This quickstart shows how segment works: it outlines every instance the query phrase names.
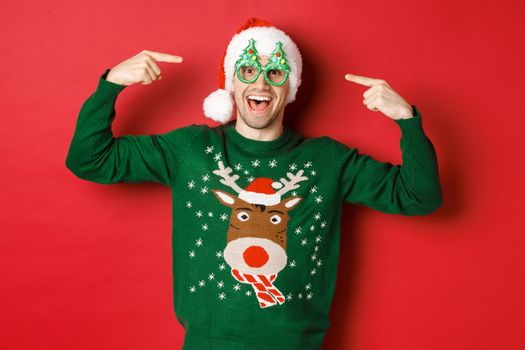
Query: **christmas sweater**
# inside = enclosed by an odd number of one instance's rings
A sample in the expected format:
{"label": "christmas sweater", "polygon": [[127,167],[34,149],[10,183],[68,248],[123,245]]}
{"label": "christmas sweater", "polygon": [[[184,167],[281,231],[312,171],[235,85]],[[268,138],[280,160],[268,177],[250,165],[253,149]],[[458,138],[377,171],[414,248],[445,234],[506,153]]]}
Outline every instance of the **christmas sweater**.
{"label": "christmas sweater", "polygon": [[221,349],[320,349],[329,324],[329,312],[334,294],[339,250],[340,223],[343,203],[359,204],[390,214],[415,215],[428,214],[439,208],[442,202],[435,149],[423,131],[420,112],[414,107],[414,118],[395,121],[401,129],[402,166],[378,161],[328,137],[306,138],[286,127],[281,135],[273,141],[258,141],[246,138],[237,132],[233,121],[217,127],[195,124],[162,134],[113,137],[111,124],[115,117],[115,100],[125,86],[106,81],[107,69],[100,77],[97,89],[82,105],[65,164],[79,178],[102,184],[149,181],[164,184],[172,189],[172,253],[174,312],[186,331],[183,348],[188,350]]}

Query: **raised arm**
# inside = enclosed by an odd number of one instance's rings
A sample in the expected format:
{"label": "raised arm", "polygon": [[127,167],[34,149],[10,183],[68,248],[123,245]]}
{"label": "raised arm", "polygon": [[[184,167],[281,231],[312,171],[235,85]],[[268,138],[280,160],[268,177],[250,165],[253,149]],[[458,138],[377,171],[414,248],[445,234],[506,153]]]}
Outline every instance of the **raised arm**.
{"label": "raised arm", "polygon": [[[145,135],[113,137],[111,126],[116,114],[115,109],[115,102],[119,94],[126,86],[140,82],[144,84],[149,84],[160,76],[160,71],[156,65],[152,66],[153,56],[144,51],[110,70],[108,69],[100,76],[97,89],[84,103],[80,111],[75,130],[66,159],[66,167],[80,178],[99,183],[107,184],[119,182],[130,182],[151,181],[168,185],[173,183],[175,173],[179,164],[184,150],[189,144],[188,140],[200,130],[197,126],[190,126],[159,135]],[[177,60],[173,55],[173,63]]]}
{"label": "raised arm", "polygon": [[402,135],[400,143],[403,165],[394,165],[388,162],[380,162],[367,155],[359,154],[357,148],[349,148],[342,144],[336,144],[336,151],[338,162],[342,165],[340,181],[343,201],[360,204],[388,213],[407,215],[422,215],[431,213],[442,205],[442,195],[439,179],[437,158],[435,150],[430,140],[423,131],[421,115],[418,109],[404,100],[383,80],[367,78],[354,75],[346,75],[348,80],[372,87],[364,93],[364,104],[371,110],[381,112],[395,121],[401,129]]}

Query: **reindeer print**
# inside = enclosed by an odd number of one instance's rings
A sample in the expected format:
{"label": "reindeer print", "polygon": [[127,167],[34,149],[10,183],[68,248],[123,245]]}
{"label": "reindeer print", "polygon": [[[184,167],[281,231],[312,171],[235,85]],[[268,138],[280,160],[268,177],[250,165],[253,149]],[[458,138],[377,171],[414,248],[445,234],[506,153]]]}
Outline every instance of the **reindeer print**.
{"label": "reindeer print", "polygon": [[225,261],[229,264],[233,278],[242,283],[250,284],[254,290],[260,307],[264,308],[285,303],[285,297],[274,284],[279,272],[285,268],[287,264],[286,246],[287,242],[287,226],[289,219],[288,212],[294,208],[301,202],[302,198],[297,196],[292,196],[281,200],[281,196],[291,190],[299,188],[298,182],[309,179],[303,175],[303,170],[299,170],[296,174],[287,173],[288,179],[281,178],[279,182],[273,180],[269,178],[255,178],[244,190],[235,183],[239,175],[231,175],[232,169],[219,161],[218,165],[219,169],[212,172],[221,177],[220,182],[234,190],[238,195],[215,189],[211,190],[220,202],[231,209],[231,215],[226,240],[226,246],[223,253]]}

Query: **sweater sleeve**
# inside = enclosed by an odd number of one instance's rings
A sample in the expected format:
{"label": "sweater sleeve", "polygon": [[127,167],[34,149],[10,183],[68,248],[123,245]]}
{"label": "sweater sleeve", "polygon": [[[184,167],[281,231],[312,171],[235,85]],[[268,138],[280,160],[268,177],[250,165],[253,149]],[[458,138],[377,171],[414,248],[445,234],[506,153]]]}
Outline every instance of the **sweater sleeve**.
{"label": "sweater sleeve", "polygon": [[81,179],[103,184],[108,184],[120,182],[133,182],[150,181],[172,186],[185,149],[190,145],[190,140],[203,128],[193,125],[173,130],[164,134],[113,137],[111,125],[115,117],[115,102],[119,94],[126,86],[110,82],[105,79],[109,71],[108,69],[100,76],[97,89],[82,105],[78,118],[75,131],[70,145],[66,160],[66,167]]}
{"label": "sweater sleeve", "polygon": [[439,179],[436,152],[431,142],[426,136],[423,130],[420,112],[413,105],[414,117],[407,119],[394,120],[401,129],[402,136],[400,142],[400,146],[402,153],[402,165],[394,165],[388,162],[380,162],[365,154],[360,154],[357,148],[349,148],[339,143],[339,161],[342,166],[340,177],[340,185],[342,189],[343,200],[348,203],[361,204],[386,213],[406,215],[425,215],[437,210],[442,204],[442,197]]}

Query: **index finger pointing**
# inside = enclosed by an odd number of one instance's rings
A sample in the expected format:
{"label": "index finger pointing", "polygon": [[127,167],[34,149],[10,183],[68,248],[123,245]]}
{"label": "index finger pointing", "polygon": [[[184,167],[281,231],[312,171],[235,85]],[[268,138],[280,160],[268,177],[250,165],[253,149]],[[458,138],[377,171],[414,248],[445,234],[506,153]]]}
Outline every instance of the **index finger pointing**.
{"label": "index finger pointing", "polygon": [[345,77],[346,80],[370,87],[379,83],[382,80],[370,78],[362,76],[360,76],[352,74],[346,74]]}
{"label": "index finger pointing", "polygon": [[144,50],[145,53],[149,55],[156,61],[161,62],[180,63],[183,61],[182,57],[165,53],[151,51],[149,50]]}

